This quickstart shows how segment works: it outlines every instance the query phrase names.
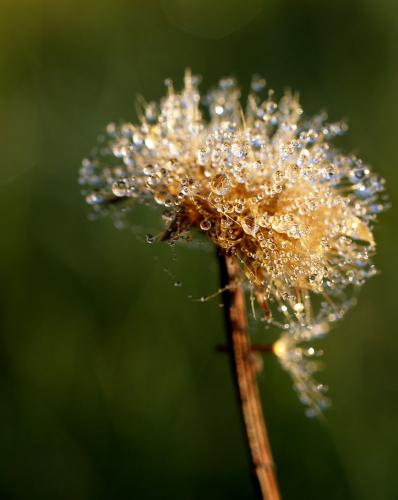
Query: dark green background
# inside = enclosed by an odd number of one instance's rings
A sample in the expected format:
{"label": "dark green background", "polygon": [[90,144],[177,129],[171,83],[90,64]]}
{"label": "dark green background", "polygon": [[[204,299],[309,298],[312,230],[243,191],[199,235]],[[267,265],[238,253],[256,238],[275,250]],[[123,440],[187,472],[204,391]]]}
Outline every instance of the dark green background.
{"label": "dark green background", "polygon": [[[253,498],[247,461],[226,357],[213,351],[223,338],[219,298],[202,304],[190,300],[217,290],[217,271],[211,248],[192,245],[175,249],[146,245],[138,233],[116,230],[109,219],[90,223],[76,180],[80,160],[89,152],[99,131],[111,120],[135,119],[134,97],[139,93],[156,100],[164,93],[163,80],[168,76],[179,82],[187,65],[204,76],[203,88],[209,88],[221,76],[234,74],[247,88],[252,72],[262,73],[279,93],[287,86],[300,91],[304,108],[309,114],[326,107],[332,120],[347,116],[352,131],[341,143],[347,151],[357,152],[387,179],[392,203],[397,195],[398,4],[392,0],[300,1],[237,0],[171,1],[0,0],[0,206],[1,228],[0,265],[1,280],[0,395],[0,496],[1,500],[112,499],[248,499]],[[327,368],[319,377],[330,385],[334,404],[324,423],[307,419],[291,388],[291,383],[274,358],[267,359],[260,384],[284,499],[396,499],[398,494],[397,263],[396,214],[390,209],[375,230],[379,248],[375,263],[382,272],[363,287],[358,305],[323,343]],[[149,210],[137,209],[133,219],[142,232],[156,230],[157,216]],[[172,286],[179,279],[183,287]]]}

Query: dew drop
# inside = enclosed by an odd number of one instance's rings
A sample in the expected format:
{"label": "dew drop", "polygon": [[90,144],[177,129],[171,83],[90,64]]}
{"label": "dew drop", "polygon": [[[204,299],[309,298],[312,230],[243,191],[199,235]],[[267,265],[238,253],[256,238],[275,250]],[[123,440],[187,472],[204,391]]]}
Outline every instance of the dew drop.
{"label": "dew drop", "polygon": [[155,171],[155,167],[153,165],[149,164],[147,164],[143,169],[143,171],[144,175],[149,176],[153,175]]}
{"label": "dew drop", "polygon": [[294,308],[295,312],[300,313],[304,310],[304,306],[303,304],[299,302],[300,303],[296,303],[293,308]]}
{"label": "dew drop", "polygon": [[241,225],[244,232],[252,236],[255,236],[259,228],[255,218],[251,216],[246,216],[242,221]]}
{"label": "dew drop", "polygon": [[274,113],[276,111],[277,107],[277,103],[274,102],[269,100],[269,101],[266,102],[265,107],[267,113],[270,114]]}
{"label": "dew drop", "polygon": [[309,408],[305,410],[305,412],[306,416],[310,418],[315,418],[318,414],[319,413],[316,409],[312,408]]}
{"label": "dew drop", "polygon": [[260,227],[266,228],[270,226],[270,221],[269,217],[267,213],[263,213],[265,214],[261,214],[258,218],[257,221]]}
{"label": "dew drop", "polygon": [[161,190],[159,191],[155,191],[154,194],[154,198],[155,202],[161,205],[165,204],[165,202],[168,196],[168,192],[166,191]]}
{"label": "dew drop", "polygon": [[115,181],[112,186],[112,191],[115,196],[119,197],[123,197],[127,196],[129,187],[127,181],[124,179],[120,179],[122,180]]}
{"label": "dew drop", "polygon": [[203,231],[207,231],[211,228],[212,224],[208,219],[203,219],[200,223],[200,227]]}
{"label": "dew drop", "polygon": [[105,201],[105,197],[98,193],[92,193],[86,197],[86,202],[90,205],[96,205],[104,202]]}
{"label": "dew drop", "polygon": [[110,135],[111,135],[115,134],[116,130],[116,126],[115,123],[112,122],[108,124],[106,128],[106,132]]}
{"label": "dew drop", "polygon": [[218,174],[212,179],[211,184],[211,188],[213,192],[217,195],[222,196],[226,195],[231,190],[231,186],[229,181],[226,175],[222,174]]}
{"label": "dew drop", "polygon": [[155,236],[149,233],[145,235],[145,240],[148,244],[152,244],[154,243],[156,238],[155,237]]}
{"label": "dew drop", "polygon": [[245,208],[244,204],[241,202],[237,202],[234,207],[235,212],[239,214],[243,212]]}
{"label": "dew drop", "polygon": [[207,148],[202,148],[197,152],[197,156],[196,154],[198,164],[202,166],[206,165],[208,157],[208,152]]}
{"label": "dew drop", "polygon": [[259,75],[254,75],[252,79],[251,86],[251,87],[254,92],[261,92],[264,88],[266,84],[266,82],[264,78],[263,78]]}

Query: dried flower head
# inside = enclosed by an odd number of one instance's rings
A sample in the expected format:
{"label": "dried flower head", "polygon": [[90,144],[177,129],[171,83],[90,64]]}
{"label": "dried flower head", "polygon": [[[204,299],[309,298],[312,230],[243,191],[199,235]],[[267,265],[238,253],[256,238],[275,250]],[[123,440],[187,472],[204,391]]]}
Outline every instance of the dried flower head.
{"label": "dried flower head", "polygon": [[175,92],[171,81],[166,81],[168,92],[158,105],[154,103],[144,104],[139,124],[109,124],[90,158],[84,160],[80,173],[80,180],[86,200],[96,213],[112,213],[117,220],[130,208],[132,202],[154,202],[163,207],[163,219],[167,225],[162,240],[175,241],[193,228],[198,228],[219,248],[238,257],[252,294],[261,308],[265,320],[282,328],[283,334],[273,349],[282,364],[291,374],[302,401],[308,406],[309,414],[317,414],[327,403],[323,387],[311,379],[317,364],[307,358],[313,356],[313,348],[300,346],[328,331],[330,322],[340,318],[351,304],[352,291],[376,272],[370,259],[376,249],[371,225],[385,205],[380,198],[385,182],[357,157],[343,155],[330,144],[330,139],[347,131],[345,123],[327,123],[324,113],[306,120],[297,96],[287,92],[278,103],[270,89],[265,99],[259,97],[265,88],[265,79],[253,77],[245,111],[241,108],[239,88],[233,78],[220,80],[218,87],[201,100],[198,88],[199,78],[186,71],[183,91]]}

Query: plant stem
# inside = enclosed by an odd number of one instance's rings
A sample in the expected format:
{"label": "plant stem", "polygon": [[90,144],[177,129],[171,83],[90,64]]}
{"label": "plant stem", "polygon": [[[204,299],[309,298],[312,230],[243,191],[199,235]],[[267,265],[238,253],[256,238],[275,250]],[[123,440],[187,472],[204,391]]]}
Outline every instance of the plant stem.
{"label": "plant stem", "polygon": [[272,454],[264,420],[256,377],[256,368],[253,358],[248,331],[244,291],[239,281],[240,273],[239,264],[236,257],[227,255],[223,253],[218,253],[221,282],[221,287],[224,291],[223,295],[227,336],[228,351],[230,356],[232,371],[248,448],[250,455],[256,492],[259,499],[274,500],[280,500],[280,494],[278,488]]}

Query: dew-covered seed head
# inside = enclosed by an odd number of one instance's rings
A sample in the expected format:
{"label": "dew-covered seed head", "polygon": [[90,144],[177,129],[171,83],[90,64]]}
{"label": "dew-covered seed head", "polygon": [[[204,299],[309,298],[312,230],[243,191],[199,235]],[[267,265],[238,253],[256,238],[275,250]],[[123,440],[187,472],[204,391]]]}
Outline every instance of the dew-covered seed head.
{"label": "dew-covered seed head", "polygon": [[[385,182],[356,156],[342,154],[330,141],[347,131],[345,123],[327,123],[325,113],[305,119],[297,96],[287,91],[278,102],[272,90],[262,96],[266,81],[258,75],[253,78],[246,106],[241,105],[239,89],[234,78],[225,78],[202,99],[198,89],[199,80],[187,70],[182,91],[176,92],[171,81],[167,81],[167,95],[157,104],[151,103],[144,106],[138,123],[109,124],[92,154],[82,162],[79,179],[83,194],[95,214],[112,214],[119,228],[134,203],[152,203],[163,208],[162,219],[166,227],[162,240],[175,241],[196,227],[218,247],[238,258],[242,265],[242,272],[264,312],[264,320],[279,327],[284,332],[274,349],[283,366],[289,370],[302,400],[313,414],[326,405],[324,396],[311,376],[317,364],[306,362],[309,351],[302,351],[300,345],[326,333],[329,324],[341,318],[352,303],[352,292],[376,272],[371,260],[376,248],[372,228],[377,216],[387,205],[384,195]],[[151,244],[156,239],[149,234],[146,239]]]}

